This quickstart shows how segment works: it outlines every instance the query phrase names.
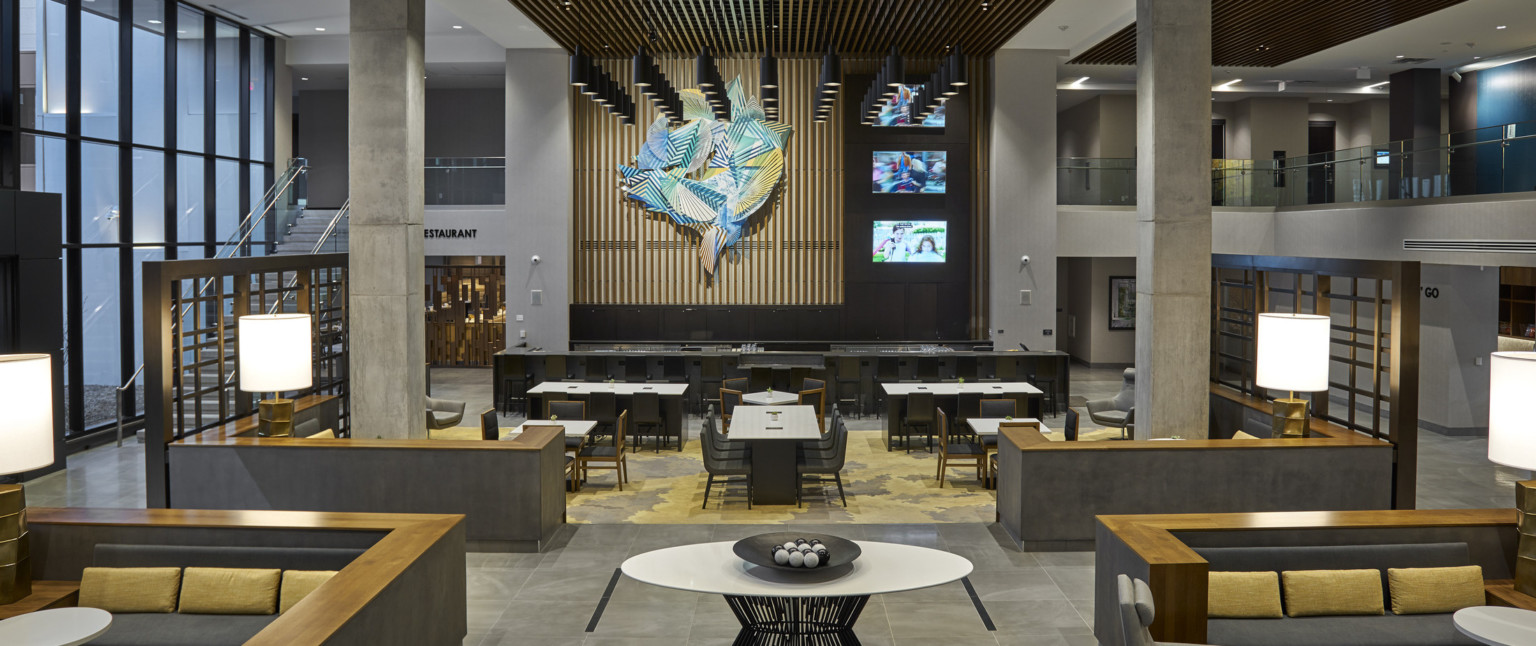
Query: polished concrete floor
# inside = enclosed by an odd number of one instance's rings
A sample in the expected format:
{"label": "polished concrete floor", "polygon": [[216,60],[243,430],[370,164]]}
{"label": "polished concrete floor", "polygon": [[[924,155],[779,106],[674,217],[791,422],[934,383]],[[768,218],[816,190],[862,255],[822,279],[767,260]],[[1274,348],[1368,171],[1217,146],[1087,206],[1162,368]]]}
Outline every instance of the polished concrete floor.
{"label": "polished concrete floor", "polygon": [[[553,548],[542,554],[471,554],[469,558],[469,644],[549,645],[602,644],[672,645],[729,643],[736,630],[735,621],[719,597],[657,589],[620,577],[596,622],[593,617],[618,565],[630,555],[670,545],[737,538],[778,529],[785,525],[611,525],[568,526]],[[1090,553],[1018,553],[1003,539],[994,523],[794,526],[807,532],[824,531],[848,538],[908,543],[944,549],[966,556],[978,566],[969,580],[977,595],[974,603],[962,584],[873,598],[857,625],[860,639],[871,646],[887,644],[1092,644],[1092,557]],[[1419,508],[1507,507],[1513,504],[1513,483],[1531,474],[1490,464],[1486,458],[1486,439],[1421,433],[1418,472]],[[36,506],[133,507],[144,505],[143,446],[130,438],[120,449],[109,445],[69,456],[69,468],[27,484],[28,503]],[[434,370],[433,395],[466,400],[471,414],[491,407],[489,370]],[[1072,368],[1073,403],[1118,393],[1120,370]],[[995,625],[990,631],[982,619],[983,610]],[[504,426],[522,421],[516,417],[503,417]]]}

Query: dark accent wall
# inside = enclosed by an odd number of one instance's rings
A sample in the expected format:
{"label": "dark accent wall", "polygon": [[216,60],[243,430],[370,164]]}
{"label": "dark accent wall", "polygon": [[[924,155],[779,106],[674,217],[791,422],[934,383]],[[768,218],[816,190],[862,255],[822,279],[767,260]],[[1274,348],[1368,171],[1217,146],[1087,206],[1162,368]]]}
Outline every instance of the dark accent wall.
{"label": "dark accent wall", "polygon": [[[1414,68],[1392,74],[1389,78],[1389,136],[1392,141],[1416,140],[1411,145],[1411,150],[1437,148],[1436,138],[1440,133],[1440,90],[1441,78],[1438,68]],[[1440,166],[1438,153],[1406,157],[1393,157],[1389,171],[1389,196],[1393,198],[1418,197],[1411,188],[1404,190],[1399,178],[1405,175],[1411,176],[1419,181],[1436,175]]]}
{"label": "dark accent wall", "polygon": [[[1523,61],[1463,74],[1461,82],[1452,81],[1450,87],[1450,128],[1452,132],[1464,132],[1476,129],[1490,129],[1458,137],[1453,143],[1462,144],[1496,141],[1502,134],[1493,127],[1520,123],[1516,130],[1520,136],[1536,132],[1536,76],[1536,58]],[[1470,148],[1453,158],[1453,165],[1460,159],[1463,163],[1462,173],[1453,167],[1453,186],[1460,187],[1462,193],[1492,193],[1536,190],[1536,143],[1521,141],[1504,148],[1494,143]]]}
{"label": "dark accent wall", "polygon": [[0,190],[0,263],[7,267],[0,275],[7,283],[0,291],[6,302],[0,304],[0,315],[7,319],[4,325],[5,335],[0,340],[0,354],[25,353],[46,353],[52,355],[55,441],[55,461],[52,466],[22,475],[23,480],[65,468],[65,392],[63,386],[63,367],[62,198],[57,194]]}

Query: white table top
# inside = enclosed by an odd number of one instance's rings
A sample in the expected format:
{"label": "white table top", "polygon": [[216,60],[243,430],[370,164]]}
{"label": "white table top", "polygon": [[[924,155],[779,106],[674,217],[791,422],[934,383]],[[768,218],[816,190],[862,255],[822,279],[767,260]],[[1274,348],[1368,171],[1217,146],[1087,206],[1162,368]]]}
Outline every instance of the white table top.
{"label": "white table top", "polygon": [[[737,406],[733,412],[728,435],[730,440],[814,440],[822,437],[813,406],[807,405],[785,406]],[[780,414],[776,421],[771,418],[774,411]]]}
{"label": "white table top", "polygon": [[769,597],[823,597],[858,596],[899,592],[941,585],[960,579],[973,571],[972,563],[964,557],[929,548],[878,542],[857,541],[862,553],[846,575],[826,580],[811,573],[786,572],[749,564],[732,552],[733,542],[717,542],[678,546],[640,554],[626,560],[620,567],[624,574],[638,581],[662,587],[711,594]]}
{"label": "white table top", "polygon": [[631,395],[641,392],[655,392],[661,396],[680,396],[686,393],[688,385],[681,383],[586,382],[559,381],[545,381],[527,391],[531,394],[589,394],[595,392],[612,392],[618,395]]}
{"label": "white table top", "polygon": [[1521,646],[1536,644],[1536,612],[1511,607],[1479,606],[1459,610],[1452,616],[1455,626],[1459,632],[1479,642],[1493,646]]}
{"label": "white table top", "polygon": [[775,405],[792,404],[798,402],[798,394],[796,393],[781,391],[761,391],[759,392],[747,393],[742,396],[742,401],[747,404],[760,405]]}
{"label": "white table top", "polygon": [[1041,433],[1049,433],[1053,432],[1042,422],[1035,418],[1016,418],[1009,420],[1002,418],[970,418],[965,421],[977,436],[998,435],[1000,425],[1004,422],[1022,422],[1027,423],[1032,422],[1038,424]]}
{"label": "white table top", "polygon": [[930,392],[938,396],[955,396],[962,393],[970,393],[1006,395],[1022,394],[1035,395],[1044,394],[1038,388],[1026,382],[968,382],[963,384],[955,382],[927,383],[890,383],[882,382],[880,385],[886,394],[894,396],[905,396],[913,393]]}
{"label": "white table top", "polygon": [[112,622],[112,615],[104,610],[82,607],[70,607],[36,611],[0,621],[0,644],[24,644],[28,646],[72,646],[88,642],[107,632]]}
{"label": "white table top", "polygon": [[529,420],[511,430],[508,434],[501,437],[502,441],[514,439],[521,435],[525,426],[543,426],[558,425],[564,427],[564,434],[569,437],[584,436],[591,432],[598,422],[589,420]]}

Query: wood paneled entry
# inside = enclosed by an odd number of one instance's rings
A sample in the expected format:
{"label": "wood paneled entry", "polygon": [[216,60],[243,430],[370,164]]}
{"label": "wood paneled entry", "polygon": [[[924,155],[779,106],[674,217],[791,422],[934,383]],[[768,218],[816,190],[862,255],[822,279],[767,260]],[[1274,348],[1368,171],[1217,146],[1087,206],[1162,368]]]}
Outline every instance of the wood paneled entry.
{"label": "wood paneled entry", "polygon": [[429,257],[425,272],[428,301],[426,310],[427,360],[433,366],[492,366],[492,356],[506,347],[505,267],[503,257],[479,257]]}

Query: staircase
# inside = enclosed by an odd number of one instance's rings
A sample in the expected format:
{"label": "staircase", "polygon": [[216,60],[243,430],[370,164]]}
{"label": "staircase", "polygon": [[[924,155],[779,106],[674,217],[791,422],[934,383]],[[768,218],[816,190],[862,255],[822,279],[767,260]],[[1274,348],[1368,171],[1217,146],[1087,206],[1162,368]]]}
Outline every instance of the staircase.
{"label": "staircase", "polygon": [[[275,255],[298,255],[314,253],[316,245],[338,212],[338,209],[306,209],[301,216],[297,218],[276,246]],[[342,217],[336,224],[336,227],[319,253],[344,253],[348,251],[348,217]]]}

